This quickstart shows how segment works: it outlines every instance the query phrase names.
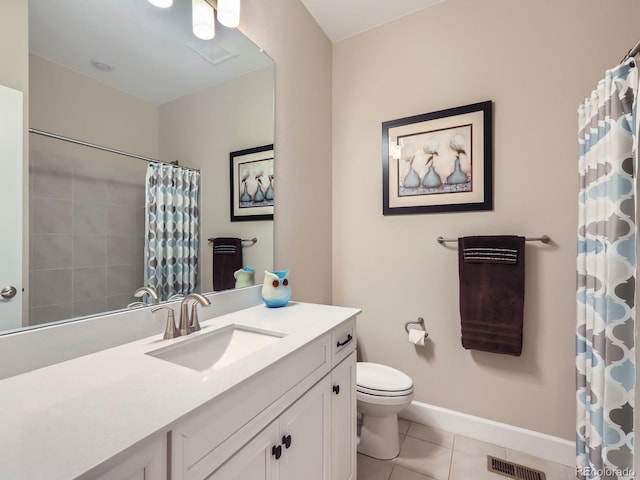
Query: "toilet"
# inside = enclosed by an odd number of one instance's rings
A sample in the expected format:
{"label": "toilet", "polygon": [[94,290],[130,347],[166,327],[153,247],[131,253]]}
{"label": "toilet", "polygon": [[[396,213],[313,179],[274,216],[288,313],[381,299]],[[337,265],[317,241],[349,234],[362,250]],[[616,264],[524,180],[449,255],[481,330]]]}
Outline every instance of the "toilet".
{"label": "toilet", "polygon": [[397,414],[409,405],[413,398],[413,381],[408,375],[394,368],[380,364],[368,362],[357,362],[356,380],[357,386],[356,390],[357,410],[362,423],[359,425],[358,452],[377,459],[393,459],[399,454],[400,447],[399,442]]}

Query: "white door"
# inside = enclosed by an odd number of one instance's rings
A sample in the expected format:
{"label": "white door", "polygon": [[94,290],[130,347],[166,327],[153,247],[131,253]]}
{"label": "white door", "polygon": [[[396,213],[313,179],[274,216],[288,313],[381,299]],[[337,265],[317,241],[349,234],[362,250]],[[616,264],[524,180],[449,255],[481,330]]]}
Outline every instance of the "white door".
{"label": "white door", "polygon": [[[277,480],[278,476],[278,466],[274,456],[274,447],[278,446],[278,421],[276,420],[255,437],[217,470],[211,475],[206,478],[206,480]],[[279,459],[281,455],[281,448],[278,454]]]}
{"label": "white door", "polygon": [[356,466],[357,462],[356,441],[357,436],[356,427],[356,352],[354,351],[331,372],[332,382],[332,454],[332,465],[333,469],[332,480],[356,480]]}
{"label": "white door", "polygon": [[0,204],[2,211],[0,218],[0,331],[22,327],[22,254],[23,207],[23,93],[0,85]]}
{"label": "white door", "polygon": [[282,457],[280,461],[280,480],[331,480],[331,382],[328,375],[317,384],[284,412],[280,418],[280,444],[282,448]]}

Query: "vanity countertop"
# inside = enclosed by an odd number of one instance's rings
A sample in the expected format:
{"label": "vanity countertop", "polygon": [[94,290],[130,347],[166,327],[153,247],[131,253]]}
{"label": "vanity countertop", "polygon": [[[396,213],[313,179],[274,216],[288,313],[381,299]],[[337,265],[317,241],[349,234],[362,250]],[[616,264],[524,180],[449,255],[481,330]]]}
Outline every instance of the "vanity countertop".
{"label": "vanity countertop", "polygon": [[[12,377],[0,381],[0,478],[13,480],[56,479],[66,480],[75,478],[155,433],[169,430],[174,422],[282,358],[326,333],[359,313],[359,309],[291,302],[286,307],[271,309],[260,305],[201,322],[202,331],[172,340],[163,340],[161,332],[157,335]],[[144,354],[169,344],[184,341],[231,324],[279,332],[286,335],[277,342],[234,363],[233,367],[215,371],[201,372]]]}

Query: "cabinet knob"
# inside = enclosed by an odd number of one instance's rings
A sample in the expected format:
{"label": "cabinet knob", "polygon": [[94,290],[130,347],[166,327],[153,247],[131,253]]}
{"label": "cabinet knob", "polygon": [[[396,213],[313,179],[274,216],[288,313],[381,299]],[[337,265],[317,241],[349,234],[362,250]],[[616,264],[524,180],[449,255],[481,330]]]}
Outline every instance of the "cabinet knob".
{"label": "cabinet knob", "polygon": [[280,445],[278,445],[272,447],[272,455],[275,456],[275,459],[278,460],[280,459],[282,453],[282,449]]}
{"label": "cabinet knob", "polygon": [[340,391],[340,386],[338,385],[334,385],[332,389],[335,394],[338,395]]}
{"label": "cabinet knob", "polygon": [[291,445],[292,438],[291,435],[287,435],[282,437],[282,444],[288,449]]}

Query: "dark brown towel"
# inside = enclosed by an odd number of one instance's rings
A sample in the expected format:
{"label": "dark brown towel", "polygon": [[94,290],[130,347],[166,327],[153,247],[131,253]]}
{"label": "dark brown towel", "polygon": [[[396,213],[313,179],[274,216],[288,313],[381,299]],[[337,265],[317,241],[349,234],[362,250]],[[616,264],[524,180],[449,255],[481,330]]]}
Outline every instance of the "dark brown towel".
{"label": "dark brown towel", "polygon": [[525,264],[525,238],[516,236],[479,236],[458,238],[459,260],[460,307],[462,342],[463,348],[520,356],[522,348]]}
{"label": "dark brown towel", "polygon": [[242,248],[241,238],[231,238],[221,237],[213,239],[213,287],[214,291],[233,289],[235,286],[235,281],[234,272],[243,267]]}

